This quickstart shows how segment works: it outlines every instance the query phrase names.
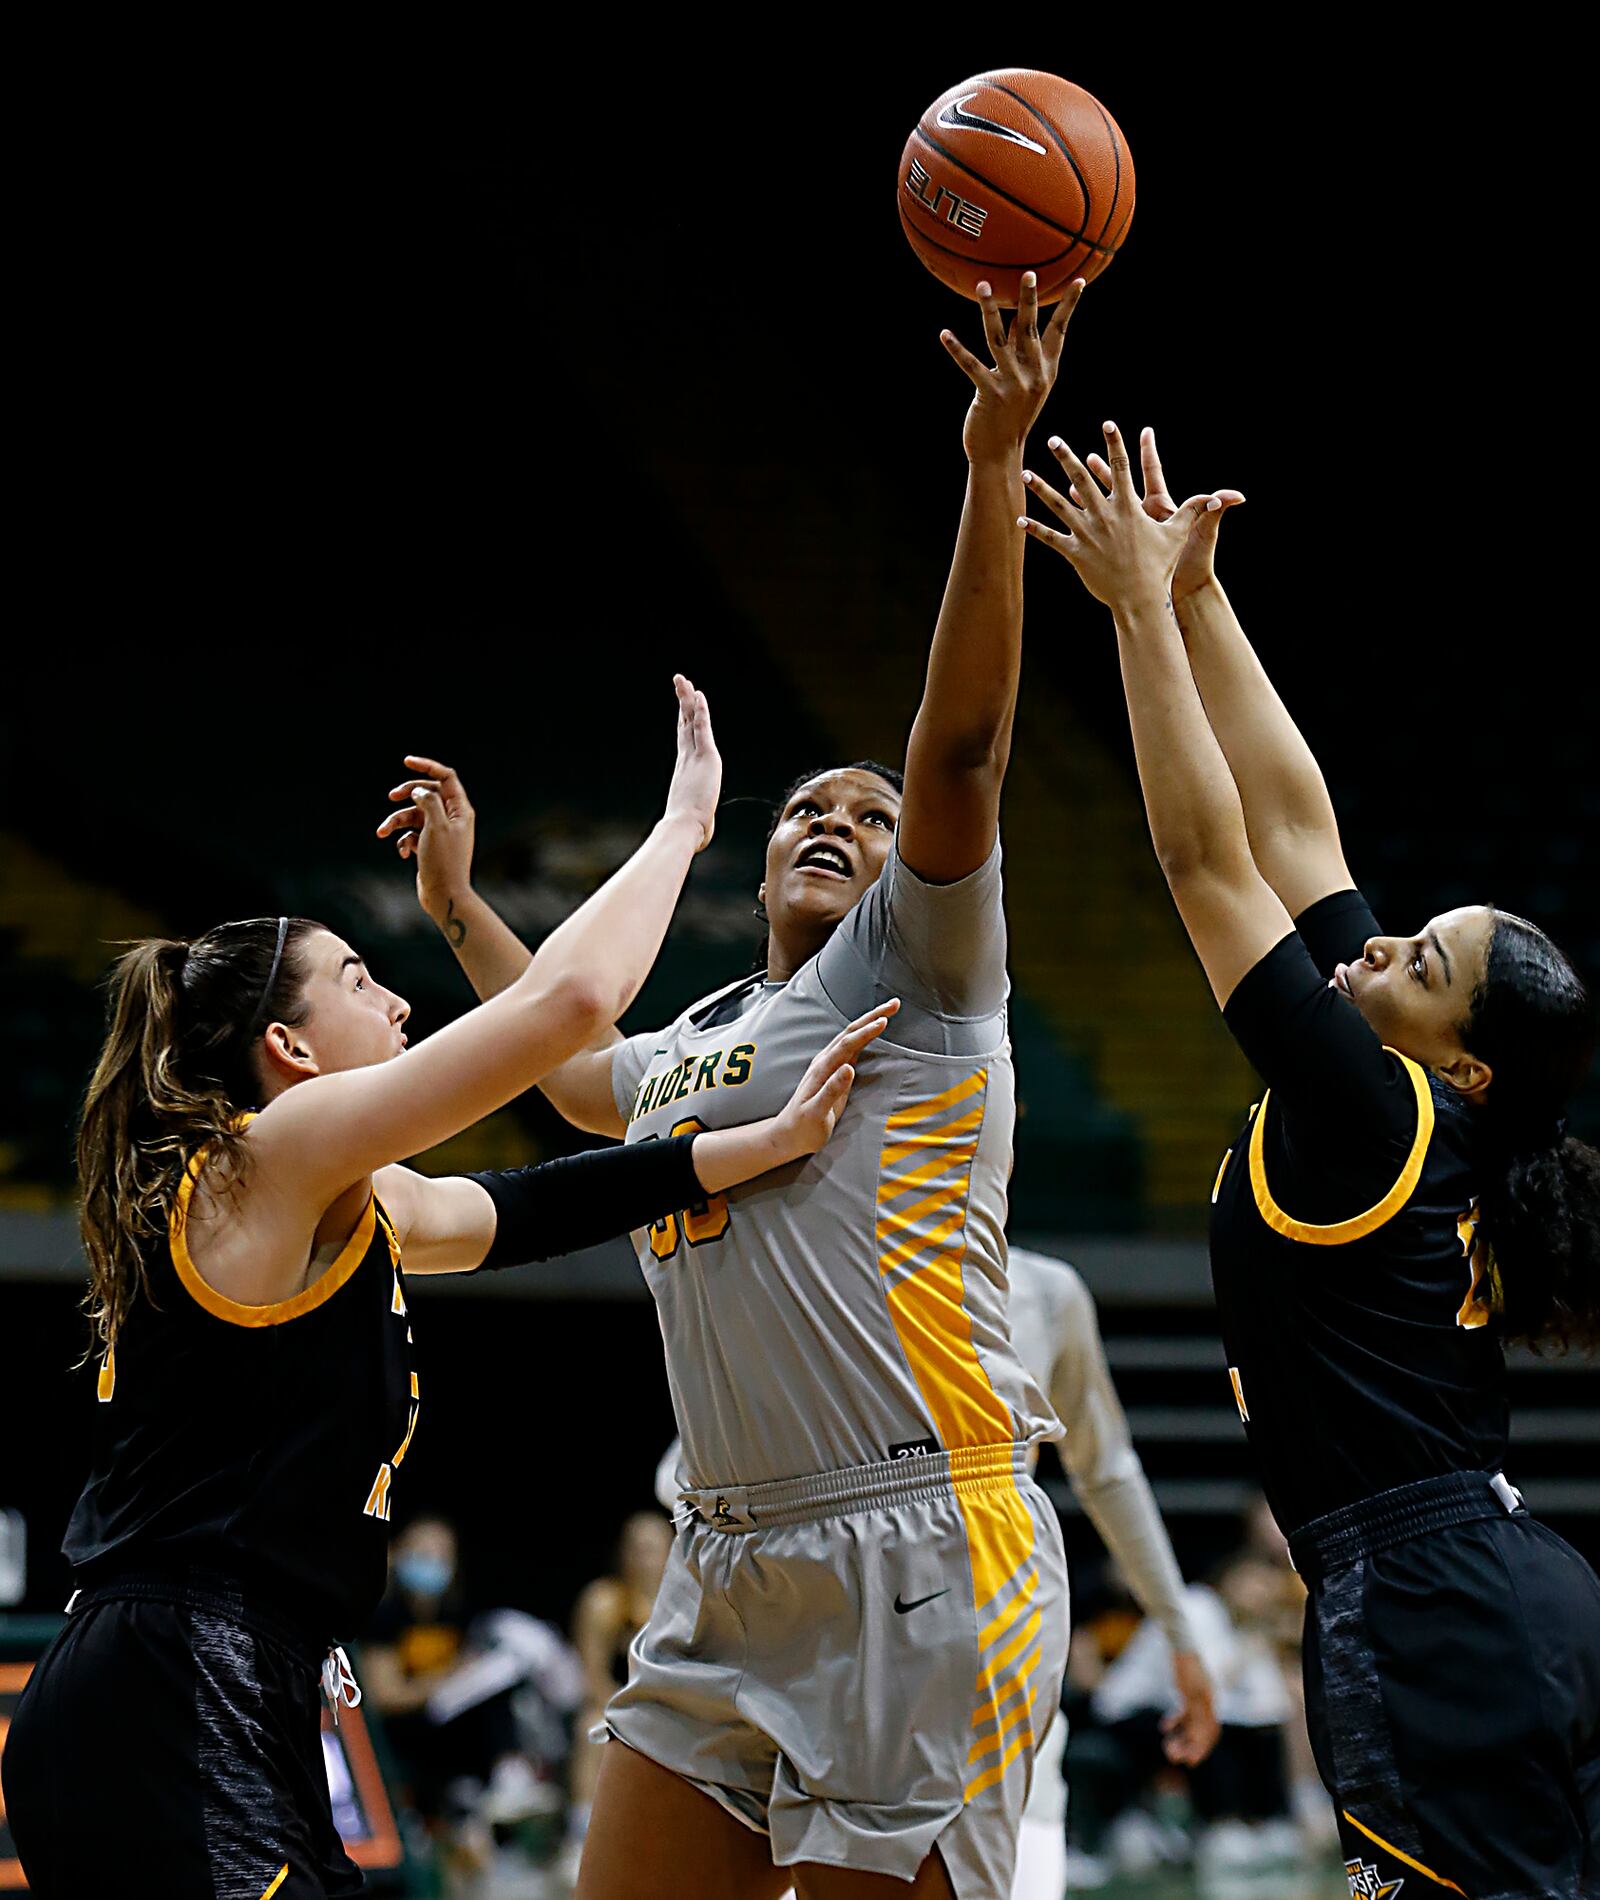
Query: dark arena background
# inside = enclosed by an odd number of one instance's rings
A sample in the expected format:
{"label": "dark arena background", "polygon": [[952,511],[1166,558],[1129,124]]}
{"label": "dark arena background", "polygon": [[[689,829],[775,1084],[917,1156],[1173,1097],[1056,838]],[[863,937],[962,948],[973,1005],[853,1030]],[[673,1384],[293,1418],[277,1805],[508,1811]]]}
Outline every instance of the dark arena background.
{"label": "dark arena background", "polygon": [[[40,142],[17,371],[23,405],[0,822],[0,1691],[46,1635],[70,1588],[56,1547],[83,1472],[93,1396],[72,1203],[71,1126],[102,1027],[99,986],[118,940],[277,911],[316,915],[350,938],[425,1034],[467,1006],[469,990],[376,826],[407,751],[455,764],[479,812],[479,885],[532,944],[626,855],[655,813],[671,768],[674,669],[707,690],[726,767],[724,811],[630,1025],[646,1027],[751,965],[761,846],[774,797],[801,768],[865,754],[900,761],[961,506],[966,385],[937,342],[941,325],[981,348],[979,316],[921,269],[897,228],[896,159],[920,108],[968,70],[1032,64],[1076,79],[1115,112],[1138,165],[1138,209],[1121,255],[1084,297],[1043,427],[1086,449],[1104,417],[1157,426],[1173,487],[1239,486],[1219,564],[1244,624],[1327,772],[1352,869],[1390,930],[1484,898],[1545,924],[1593,984],[1600,972],[1587,470],[1575,370],[1592,356],[1554,102],[1490,53],[1279,43],[1163,22],[1088,37],[1022,13],[951,35],[899,14],[892,54],[763,15],[759,57],[680,38],[515,55],[484,46],[446,75],[415,54],[321,80],[215,77],[200,99],[154,77],[136,108],[104,69]],[[1011,1233],[1074,1261],[1096,1291],[1112,1369],[1187,1575],[1205,1580],[1239,1545],[1254,1486],[1215,1331],[1203,1237],[1212,1177],[1256,1084],[1225,1033],[1161,882],[1137,793],[1110,622],[1055,559],[1029,550],[1025,671],[1004,814],[1020,1120]],[[394,1514],[443,1513],[459,1530],[465,1604],[523,1609],[565,1634],[674,1433],[655,1318],[626,1242],[537,1269],[415,1289],[417,1350],[428,1395]],[[1563,1536],[1600,1558],[1600,1373],[1514,1352],[1512,1478]],[[376,1722],[401,1847],[373,1854],[373,1885],[415,1892],[560,1894],[560,1807],[496,1831],[490,1858],[417,1824]],[[1152,1828],[1113,1828],[1098,1858],[1127,1893],[1229,1892],[1310,1900],[1345,1890],[1336,1857],[1186,1870],[1182,1777],[1142,1797]],[[580,1143],[533,1095],[420,1162],[430,1170],[516,1165]],[[1122,1598],[1050,1452],[1082,1627],[1113,1629]],[[1571,1128],[1600,1140],[1600,1090],[1591,1076]]]}

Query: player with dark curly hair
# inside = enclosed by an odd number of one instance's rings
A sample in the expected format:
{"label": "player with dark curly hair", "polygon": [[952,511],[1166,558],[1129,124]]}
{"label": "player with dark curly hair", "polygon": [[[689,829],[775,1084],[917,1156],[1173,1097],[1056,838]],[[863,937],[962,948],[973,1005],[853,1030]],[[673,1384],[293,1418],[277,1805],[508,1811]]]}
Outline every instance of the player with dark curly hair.
{"label": "player with dark curly hair", "polygon": [[[318,1679],[334,1704],[359,1698],[338,1638],[364,1623],[383,1591],[392,1503],[425,1408],[407,1297],[407,1274],[481,1271],[565,1253],[820,1149],[849,1093],[854,1061],[893,1013],[892,1002],[833,1038],[776,1116],[640,1147],[596,1151],[522,1169],[435,1179],[401,1164],[506,1104],[579,1049],[632,998],[650,968],[692,858],[711,834],[721,772],[704,697],[679,678],[678,763],[662,818],[627,864],[552,934],[504,992],[407,1050],[408,1007],[340,936],[306,917],[224,923],[194,939],[137,943],[112,972],[108,1031],[81,1115],[77,1161],[98,1366],[92,1466],[64,1540],[76,1585],[66,1624],[31,1674],[5,1741],[4,1806],[32,1892],[65,1900],[102,1892],[288,1900],[358,1892],[363,1882],[336,1834],[319,1738]],[[414,803],[412,844],[427,861],[442,813],[427,790]]]}
{"label": "player with dark curly hair", "polygon": [[1446,1891],[1485,1900],[1576,1900],[1600,1874],[1600,1583],[1582,1557],[1528,1513],[1502,1473],[1509,1429],[1503,1341],[1593,1345],[1600,1337],[1600,1155],[1565,1131],[1562,1112],[1590,1063],[1596,1026],[1584,984],[1537,926],[1485,904],[1453,909],[1403,937],[1384,935],[1350,878],[1323,776],[1242,633],[1213,571],[1218,525],[1236,490],[1173,504],[1147,431],[1142,498],[1119,433],[1105,424],[1107,454],[1084,462],[1053,438],[1071,492],[1025,478],[1063,525],[1024,524],[1069,560],[1091,593],[1112,608],[1139,772],[1158,859],[1229,1028],[1269,1086],[1216,1176],[1210,1253],[1232,1390],[1294,1560],[1310,1589],[1304,1657],[1308,1717],[1320,1772],[1337,1805],[1353,1892]]}

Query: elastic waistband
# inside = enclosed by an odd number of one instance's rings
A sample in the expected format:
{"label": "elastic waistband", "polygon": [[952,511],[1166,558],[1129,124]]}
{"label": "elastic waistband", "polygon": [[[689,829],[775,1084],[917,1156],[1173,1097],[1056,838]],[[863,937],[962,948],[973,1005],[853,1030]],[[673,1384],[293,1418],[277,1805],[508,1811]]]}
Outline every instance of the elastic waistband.
{"label": "elastic waistband", "polygon": [[961,1448],[952,1452],[918,1452],[888,1461],[746,1486],[731,1485],[681,1491],[680,1497],[702,1524],[721,1531],[744,1532],[856,1513],[889,1505],[967,1495],[1013,1484],[1026,1470],[1029,1446],[1019,1442]]}
{"label": "elastic waistband", "polygon": [[218,1615],[278,1644],[312,1669],[319,1669],[333,1643],[243,1588],[236,1579],[212,1572],[125,1572],[75,1590],[66,1607],[69,1618],[99,1603],[133,1600],[159,1602]]}
{"label": "elastic waistband", "polygon": [[1291,1563],[1309,1585],[1331,1571],[1418,1536],[1476,1521],[1522,1512],[1522,1498],[1499,1471],[1449,1474],[1396,1487],[1311,1521],[1288,1538]]}

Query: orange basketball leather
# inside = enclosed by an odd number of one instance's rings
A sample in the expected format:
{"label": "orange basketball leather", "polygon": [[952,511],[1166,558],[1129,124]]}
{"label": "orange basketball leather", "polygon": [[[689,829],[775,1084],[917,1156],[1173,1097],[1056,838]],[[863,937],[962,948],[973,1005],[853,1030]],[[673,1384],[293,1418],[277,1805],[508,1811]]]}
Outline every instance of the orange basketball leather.
{"label": "orange basketball leather", "polygon": [[1040,72],[1012,68],[980,75],[948,90],[925,111],[901,158],[898,205],[902,224],[917,256],[942,282],[971,298],[980,279],[991,282],[1003,303],[1015,305],[1023,269],[1038,272],[1040,301],[1056,299],[1075,276],[1093,279],[1114,256],[1130,224],[1135,202],[1134,165],[1126,142],[1114,119],[1092,95],[1068,81]]}

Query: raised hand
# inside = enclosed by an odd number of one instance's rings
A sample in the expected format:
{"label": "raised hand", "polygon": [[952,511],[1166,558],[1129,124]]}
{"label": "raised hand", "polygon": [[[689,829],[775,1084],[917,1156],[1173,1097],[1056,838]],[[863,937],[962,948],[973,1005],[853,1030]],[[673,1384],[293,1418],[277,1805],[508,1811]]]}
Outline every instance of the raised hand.
{"label": "raised hand", "polygon": [[1064,532],[1026,516],[1017,525],[1067,558],[1093,596],[1114,608],[1142,596],[1169,598],[1174,571],[1200,515],[1220,512],[1223,505],[1218,496],[1196,495],[1161,519],[1147,511],[1133,481],[1130,459],[1115,423],[1103,424],[1109,459],[1094,457],[1104,471],[1104,486],[1061,438],[1052,436],[1049,445],[1067,475],[1071,500],[1026,470],[1022,480],[1064,524]]}
{"label": "raised hand", "polygon": [[711,842],[722,777],[722,765],[712,731],[707,700],[684,675],[674,675],[673,681],[678,700],[677,759],[666,803],[665,817],[692,816],[701,824],[699,851]]}
{"label": "raised hand", "polygon": [[389,791],[388,799],[397,806],[376,829],[378,838],[393,838],[400,858],[416,862],[418,900],[425,913],[449,933],[453,908],[470,889],[476,815],[459,777],[452,767],[419,755],[406,755],[403,762],[411,775]]}
{"label": "raised hand", "polygon": [[[1203,511],[1196,517],[1189,538],[1172,574],[1171,593],[1175,608],[1215,578],[1214,557],[1222,514],[1230,507],[1244,503],[1245,497],[1239,490],[1219,489],[1213,493],[1222,508]],[[1169,491],[1158,453],[1153,428],[1141,430],[1140,445],[1144,511],[1156,521],[1166,521],[1176,514],[1179,506]],[[1098,454],[1090,454],[1086,459],[1087,466],[1105,486],[1111,486],[1110,466]]]}
{"label": "raised hand", "polygon": [[1078,278],[1067,287],[1042,333],[1038,325],[1037,275],[1030,271],[1022,275],[1018,306],[1009,333],[990,284],[978,284],[985,333],[994,364],[986,365],[947,330],[940,332],[940,342],[973,384],[975,392],[964,426],[964,445],[971,461],[1000,459],[1017,454],[1056,380],[1068,324],[1086,285]]}
{"label": "raised hand", "polygon": [[781,1147],[795,1158],[817,1152],[827,1141],[849,1096],[856,1072],[854,1066],[869,1043],[881,1033],[901,1004],[893,998],[873,1008],[846,1026],[812,1061],[785,1108],[777,1115],[775,1132]]}

